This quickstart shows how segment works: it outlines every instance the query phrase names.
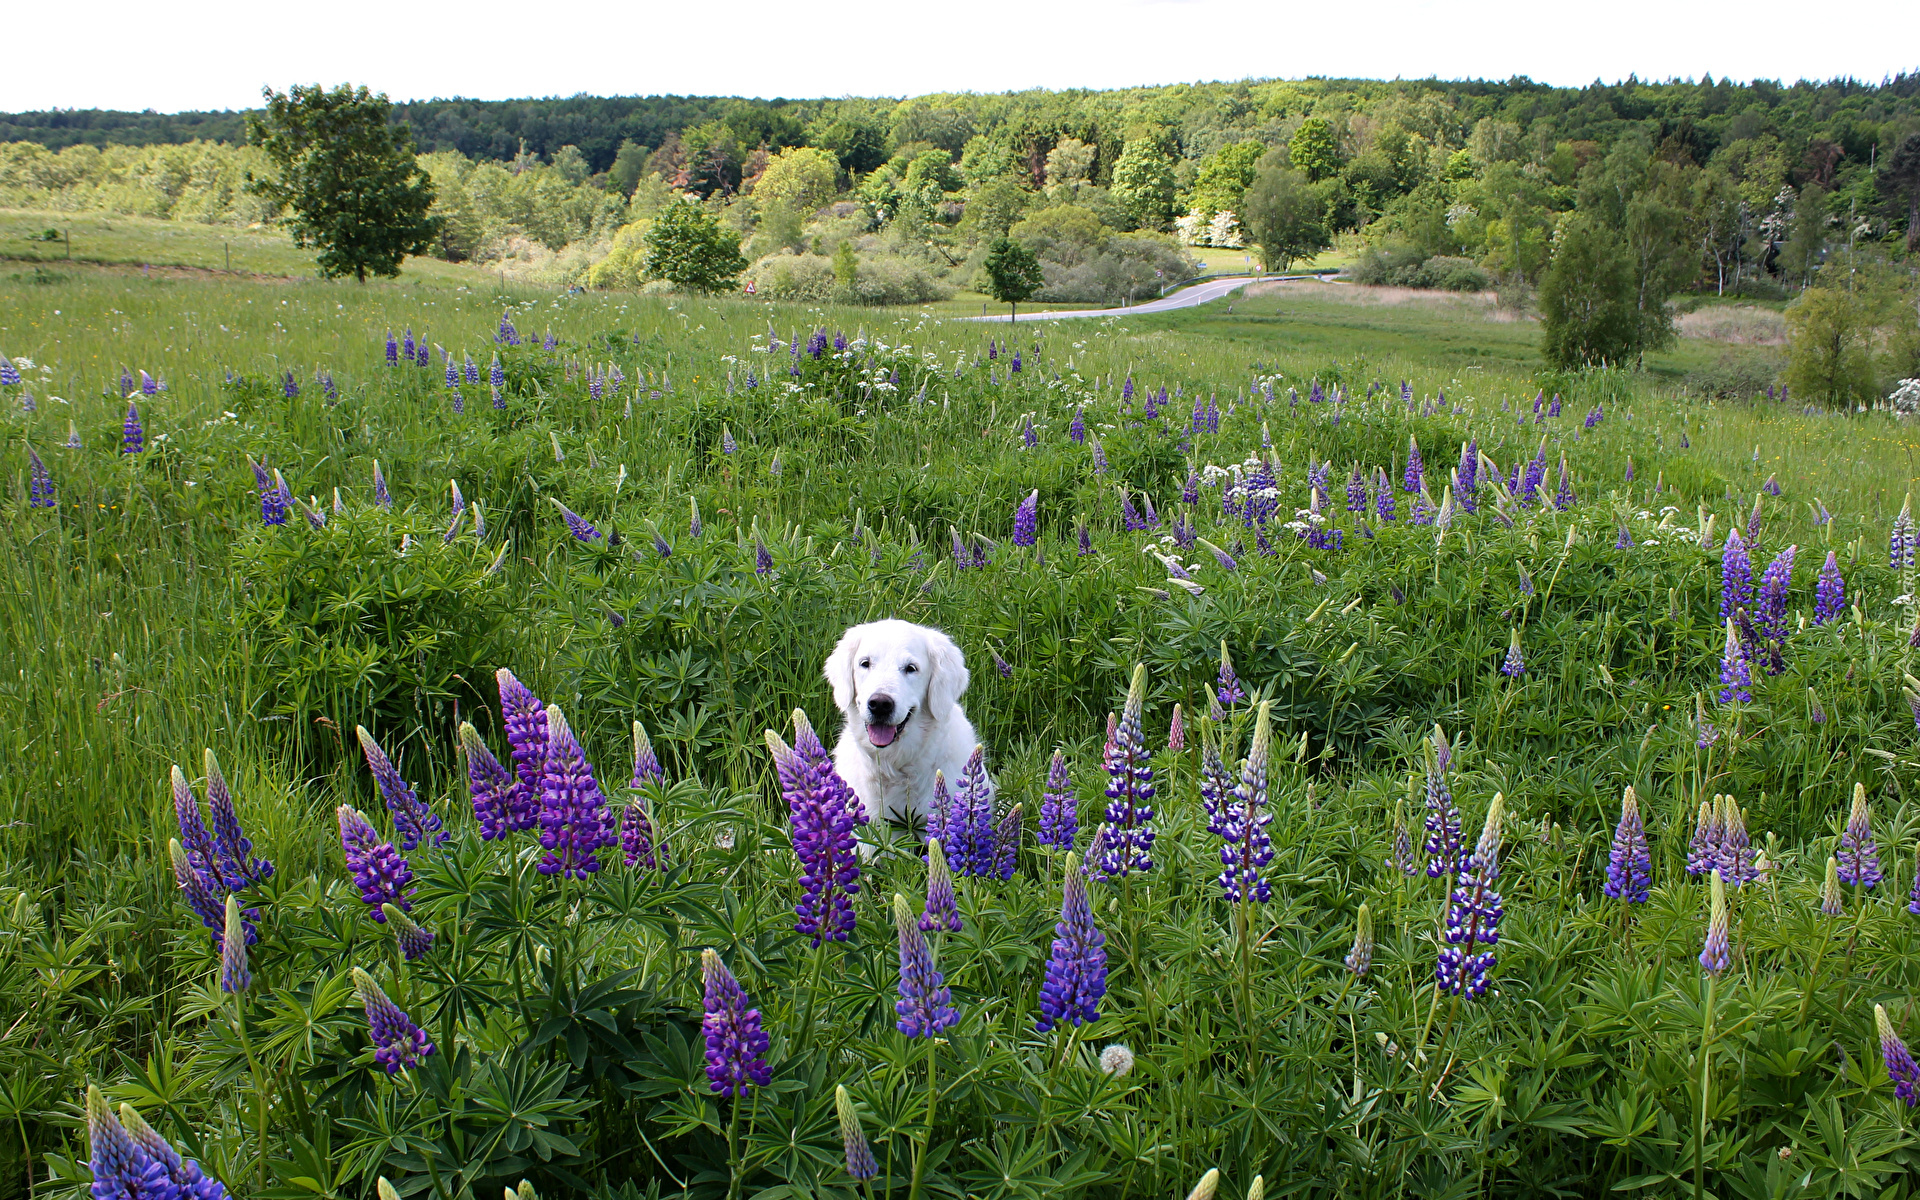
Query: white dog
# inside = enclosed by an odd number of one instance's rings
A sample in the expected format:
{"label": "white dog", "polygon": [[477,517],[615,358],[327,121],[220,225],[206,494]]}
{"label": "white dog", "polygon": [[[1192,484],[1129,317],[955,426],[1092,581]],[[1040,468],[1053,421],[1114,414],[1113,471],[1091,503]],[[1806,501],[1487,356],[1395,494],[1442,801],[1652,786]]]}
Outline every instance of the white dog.
{"label": "white dog", "polygon": [[978,738],[958,701],[969,685],[969,674],[960,648],[941,631],[890,618],[849,628],[825,662],[825,673],[845,722],[833,756],[836,770],[861,800],[871,821],[888,819],[921,827],[932,805],[936,769],[944,774],[950,789],[956,786]]}

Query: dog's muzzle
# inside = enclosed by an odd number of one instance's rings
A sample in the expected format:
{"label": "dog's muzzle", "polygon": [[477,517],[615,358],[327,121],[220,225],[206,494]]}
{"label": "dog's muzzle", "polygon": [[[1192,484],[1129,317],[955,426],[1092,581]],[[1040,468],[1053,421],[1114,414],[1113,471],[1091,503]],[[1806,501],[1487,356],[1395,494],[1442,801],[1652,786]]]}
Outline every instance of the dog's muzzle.
{"label": "dog's muzzle", "polygon": [[883,748],[892,744],[898,736],[900,731],[911,720],[915,710],[910,710],[899,721],[891,724],[885,724],[870,721],[867,725],[867,735],[872,746]]}

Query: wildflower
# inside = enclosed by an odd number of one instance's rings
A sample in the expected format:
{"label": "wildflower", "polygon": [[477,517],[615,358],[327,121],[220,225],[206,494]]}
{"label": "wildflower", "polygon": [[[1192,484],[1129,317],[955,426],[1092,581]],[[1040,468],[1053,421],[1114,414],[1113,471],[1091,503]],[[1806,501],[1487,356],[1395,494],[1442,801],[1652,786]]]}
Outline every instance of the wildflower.
{"label": "wildflower", "polygon": [[355,991],[367,1014],[371,1039],[376,1047],[374,1059],[390,1075],[417,1064],[421,1059],[434,1053],[435,1048],[421,1028],[402,1010],[390,1000],[372,977],[358,966],[349,971]]}
{"label": "wildflower", "polygon": [[1137,531],[1147,529],[1147,525],[1133,505],[1129,493],[1124,489],[1119,489],[1122,522],[1124,528],[1128,531]]}
{"label": "wildflower", "polygon": [[1246,699],[1246,694],[1239,681],[1229,654],[1227,643],[1223,640],[1221,644],[1221,658],[1216,690],[1221,704],[1226,707]]}
{"label": "wildflower", "polygon": [[167,1196],[183,1200],[229,1200],[225,1186],[193,1161],[185,1159],[127,1104],[122,1104],[118,1121],[97,1087],[89,1085],[86,1098],[86,1116],[93,1177],[92,1194],[101,1200],[111,1197]]}
{"label": "wildflower", "polygon": [[737,444],[729,428],[723,426],[721,445],[721,451],[724,455],[731,456],[737,452]]}
{"label": "wildflower", "polygon": [[1603,893],[1609,898],[1620,899],[1633,904],[1643,904],[1648,901],[1651,866],[1649,847],[1634,789],[1629,785],[1623,793],[1621,816],[1613,838]]}
{"label": "wildflower", "polygon": [[135,401],[129,400],[127,413],[123,423],[123,454],[138,454],[144,450],[144,431]]}
{"label": "wildflower", "polygon": [[1827,720],[1827,715],[1817,693],[1810,686],[1807,690],[1808,698],[1810,723],[1817,725],[1825,724]]}
{"label": "wildflower", "polygon": [[1845,609],[1845,586],[1834,552],[1830,550],[1816,582],[1813,624],[1824,625],[1837,619]]}
{"label": "wildflower", "polygon": [[1402,486],[1404,491],[1411,493],[1418,493],[1424,490],[1424,467],[1416,438],[1410,435],[1408,456],[1403,475]]}
{"label": "wildflower", "polygon": [[500,668],[496,673],[503,722],[516,772],[529,805],[533,804],[542,785],[549,738],[548,718],[545,705],[506,668]]}
{"label": "wildflower", "polygon": [[1628,526],[1624,521],[1619,527],[1619,534],[1614,548],[1623,550],[1631,549],[1635,546]]}
{"label": "wildflower", "polygon": [[1719,870],[1714,870],[1710,878],[1710,910],[1708,927],[1699,961],[1704,970],[1716,975],[1730,966],[1729,924],[1724,882]]}
{"label": "wildflower", "polygon": [[952,851],[952,860],[960,875],[986,877],[995,873],[998,842],[994,819],[993,790],[985,770],[983,747],[976,745],[968,760],[943,812],[941,823],[943,845]]}
{"label": "wildflower", "polygon": [[938,838],[930,838],[928,844],[927,862],[928,868],[927,898],[924,910],[918,922],[918,928],[924,932],[943,930],[957,933],[963,926],[958,910],[952,875]]}
{"label": "wildflower", "polygon": [[1499,939],[1499,924],[1504,914],[1502,898],[1492,887],[1499,875],[1498,860],[1505,797],[1497,792],[1490,806],[1479,842],[1458,873],[1457,884],[1451,893],[1443,937],[1447,944],[1438,957],[1436,980],[1441,992],[1479,997],[1488,985],[1487,977],[1497,958],[1493,950],[1474,954],[1474,945],[1496,946]]}
{"label": "wildflower", "polygon": [[412,871],[390,842],[383,842],[365,816],[348,805],[340,805],[336,811],[341,842],[348,871],[369,909],[371,918],[378,923],[385,923],[384,906],[393,905],[404,911],[410,910]]}
{"label": "wildflower", "polygon": [[1122,878],[1136,871],[1144,872],[1152,869],[1151,849],[1155,836],[1151,803],[1154,796],[1153,771],[1141,728],[1146,686],[1145,664],[1135,664],[1127,700],[1113,736],[1114,749],[1107,764],[1110,780],[1106,791],[1109,801],[1105,815],[1106,844],[1099,868],[1105,878]]}
{"label": "wildflower", "polygon": [[1696,826],[1690,842],[1686,868],[1689,875],[1700,875],[1712,870],[1719,860],[1722,831],[1720,823],[1721,814],[1717,804],[1702,799],[1696,817]]}
{"label": "wildflower", "polygon": [[435,939],[433,934],[419,926],[402,910],[391,904],[385,904],[382,910],[386,923],[394,932],[405,961],[414,961],[422,957],[430,950]]}
{"label": "wildflower", "polygon": [[549,497],[550,501],[560,511],[572,536],[583,542],[591,542],[601,539],[604,535],[593,525],[555,498]]}
{"label": "wildflower", "polygon": [[463,722],[457,733],[467,762],[470,796],[483,841],[498,839],[515,830],[528,827],[533,813],[530,798],[514,776],[503,767],[487,747],[471,723]]}
{"label": "wildflower", "polygon": [[1267,774],[1270,755],[1270,701],[1262,701],[1257,709],[1253,737],[1248,756],[1242,764],[1240,781],[1231,793],[1223,797],[1213,826],[1225,842],[1219,853],[1224,869],[1218,880],[1230,902],[1268,902],[1271,897],[1270,883],[1260,873],[1273,857],[1268,829],[1273,814],[1267,810]]}
{"label": "wildflower", "polygon": [[1171,752],[1178,753],[1184,750],[1185,744],[1184,716],[1182,705],[1175,703],[1169,729],[1168,748]]}
{"label": "wildflower", "polygon": [[1722,685],[1718,698],[1720,703],[1751,702],[1751,674],[1744,647],[1741,642],[1734,621],[1730,618],[1726,623],[1727,632],[1720,677]]}
{"label": "wildflower", "polygon": [[1089,529],[1083,520],[1077,523],[1077,532],[1078,556],[1087,556],[1093,553]]}
{"label": "wildflower", "polygon": [[1102,476],[1108,472],[1108,462],[1103,447],[1097,439],[1091,439],[1091,450],[1094,473]]}
{"label": "wildflower", "polygon": [[924,935],[919,929],[904,897],[896,893],[892,902],[899,944],[899,974],[896,1028],[908,1038],[932,1037],[958,1022],[958,1012],[952,1005],[950,992],[941,973],[936,969]]}
{"label": "wildflower", "polygon": [[1910,893],[1910,902],[1907,908],[1908,912],[1915,915],[1920,915],[1920,845],[1916,845],[1916,863],[1915,880]]}
{"label": "wildflower", "polygon": [[1577,499],[1571,485],[1571,478],[1564,452],[1560,456],[1558,476],[1558,485],[1554,499],[1555,508],[1560,511],[1566,511],[1577,505]]}
{"label": "wildflower", "polygon": [[383,509],[391,509],[392,501],[387,482],[381,470],[378,460],[373,461],[373,485],[375,502],[377,506]]}
{"label": "wildflower", "polygon": [[1820,910],[1825,915],[1835,917],[1843,915],[1844,904],[1839,875],[1838,860],[1830,855],[1827,863]]}
{"label": "wildflower", "polygon": [[237,896],[229,892],[226,900],[223,931],[220,948],[220,985],[222,990],[229,993],[244,992],[250,985],[252,977],[248,968],[246,947],[248,940]]}
{"label": "wildflower", "polygon": [[811,938],[816,949],[824,940],[846,941],[854,929],[853,898],[858,894],[860,874],[854,829],[869,820],[863,805],[833,767],[830,755],[799,708],[792,713],[795,730],[795,745],[789,749],[771,729],[766,736],[788,806],[794,851],[801,864],[802,898],[796,906],[796,931]]}
{"label": "wildflower", "polygon": [[608,826],[607,805],[584,752],[558,707],[550,705],[546,711],[548,738],[540,790],[540,843],[548,852],[537,865],[539,873],[583,880],[601,868],[595,851],[615,842]]}
{"label": "wildflower", "polygon": [[855,1179],[864,1181],[878,1174],[879,1168],[863,1131],[851,1097],[844,1085],[836,1085],[835,1106],[845,1153],[848,1174]]}
{"label": "wildflower", "polygon": [[1920,1070],[1905,1044],[1897,1035],[1883,1006],[1876,1003],[1874,1007],[1875,1024],[1889,1078],[1895,1085],[1895,1095],[1910,1108],[1920,1103],[1920,1090],[1916,1090],[1916,1085],[1920,1085]]}
{"label": "wildflower", "polygon": [[1068,429],[1070,440],[1077,445],[1086,443],[1086,427],[1083,410],[1083,406],[1076,406],[1075,412]]}
{"label": "wildflower", "polygon": [[1920,545],[1920,535],[1916,535],[1916,528],[1911,509],[1911,496],[1909,493],[1892,527],[1889,544],[1889,569],[1899,570],[1914,567],[1916,559],[1916,547]]}
{"label": "wildflower", "polygon": [[690,508],[690,519],[689,536],[694,539],[700,539],[703,535],[704,529],[697,503],[697,498],[689,496]]}
{"label": "wildflower", "polygon": [[1107,988],[1107,957],[1104,934],[1095,926],[1083,875],[1078,869],[1075,855],[1068,854],[1061,912],[1039,996],[1040,1015],[1035,1027],[1037,1032],[1046,1033],[1062,1022],[1077,1026],[1099,1019],[1098,1005]]}
{"label": "wildflower", "polygon": [[1871,833],[1869,809],[1863,784],[1856,783],[1849,818],[1840,839],[1838,874],[1842,883],[1871,889],[1879,884],[1883,877],[1876,844]]}
{"label": "wildflower", "polygon": [[1429,878],[1452,878],[1461,868],[1462,832],[1459,815],[1446,776],[1452,752],[1440,727],[1436,724],[1430,739],[1432,758],[1427,769],[1425,787],[1425,828],[1428,834],[1423,848],[1428,857],[1426,873]]}
{"label": "wildflower", "polygon": [[1368,505],[1367,486],[1360,465],[1356,462],[1353,467],[1346,485],[1347,511],[1355,513],[1366,513]]}
{"label": "wildflower", "polygon": [[1037,840],[1042,844],[1072,851],[1077,835],[1077,804],[1063,751],[1056,749],[1051,762],[1042,799]]}
{"label": "wildflower", "polygon": [[1718,796],[1720,836],[1717,855],[1717,865],[1725,881],[1737,889],[1758,878],[1759,872],[1755,864],[1756,857],[1746,827],[1744,814],[1731,795]]}
{"label": "wildflower", "polygon": [[1502,674],[1515,679],[1524,674],[1526,669],[1521,649],[1520,635],[1517,629],[1512,630],[1510,644],[1499,670]]}
{"label": "wildflower", "polygon": [[1344,961],[1350,972],[1357,977],[1364,977],[1369,973],[1375,946],[1375,942],[1371,910],[1369,904],[1361,903],[1357,914],[1354,940],[1351,951]]}
{"label": "wildflower", "polygon": [[1102,1072],[1115,1078],[1124,1077],[1134,1069],[1136,1062],[1136,1057],[1129,1047],[1115,1042],[1104,1048],[1098,1058],[1099,1065]]}
{"label": "wildflower", "polygon": [[356,726],[356,732],[366,759],[394,821],[395,830],[401,836],[401,850],[411,852],[425,839],[432,845],[444,844],[451,836],[442,831],[442,822],[400,776],[398,771],[365,727]]}
{"label": "wildflower", "polygon": [[31,474],[30,491],[30,507],[43,507],[52,508],[56,506],[56,495],[55,488],[45,464],[30,445],[29,448]]}
{"label": "wildflower", "polygon": [[[211,855],[205,859],[204,868],[209,870],[227,891],[234,891],[263,882],[274,874],[274,866],[269,860],[252,858],[252,842],[244,836],[230,790],[212,750],[208,748],[204,753],[208,807],[213,827],[210,841]],[[179,787],[185,783],[183,777],[176,782],[176,815],[179,816]],[[189,835],[183,824],[183,836]]]}
{"label": "wildflower", "polygon": [[772,1082],[771,1070],[764,1060],[771,1041],[762,1028],[760,1010],[748,1007],[748,997],[715,950],[708,948],[701,955],[704,988],[702,1028],[705,1042],[706,1071],[712,1092],[724,1096],[744,1097],[750,1087],[766,1087]]}
{"label": "wildflower", "polygon": [[769,575],[773,570],[774,562],[771,553],[758,529],[756,524],[753,530],[754,552],[754,574],[761,576]]}
{"label": "wildflower", "polygon": [[260,501],[263,524],[270,526],[285,525],[287,518],[287,505],[282,497],[281,486],[263,465],[254,461],[249,455],[248,462],[253,472]]}
{"label": "wildflower", "polygon": [[1014,517],[1012,541],[1015,546],[1033,546],[1036,542],[1038,490],[1034,489],[1017,507]]}

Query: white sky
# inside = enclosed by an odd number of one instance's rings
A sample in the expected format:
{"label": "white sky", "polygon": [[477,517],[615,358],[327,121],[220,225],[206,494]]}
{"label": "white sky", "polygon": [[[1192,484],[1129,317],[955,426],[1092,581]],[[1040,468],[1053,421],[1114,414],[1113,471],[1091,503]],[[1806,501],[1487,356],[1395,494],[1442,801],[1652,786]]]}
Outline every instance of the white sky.
{"label": "white sky", "polygon": [[1847,75],[1870,81],[1920,67],[1920,4],[1910,0],[1859,0],[1844,7],[1769,0],[1620,0],[1567,4],[1537,0],[1318,2],[1291,0],[843,0],[773,3],[769,0],[582,0],[549,6],[491,0],[326,0],[316,5],[200,0],[179,5],[100,0],[82,5],[32,3],[10,6],[0,78],[0,111],[90,107],[165,111],[251,107],[265,84],[362,82],[399,100],[452,96],[489,99],[578,94],[677,94],[809,97],[1132,85],[1256,77],[1505,78],[1519,73],[1556,86],[1638,77],[1826,78]]}

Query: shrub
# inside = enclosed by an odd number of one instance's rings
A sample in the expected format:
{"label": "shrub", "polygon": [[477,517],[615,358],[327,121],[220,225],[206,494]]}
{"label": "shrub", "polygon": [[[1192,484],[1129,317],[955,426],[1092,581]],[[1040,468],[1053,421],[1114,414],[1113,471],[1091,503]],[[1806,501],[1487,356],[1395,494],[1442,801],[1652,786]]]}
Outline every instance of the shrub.
{"label": "shrub", "polygon": [[1415,247],[1404,245],[1390,245],[1383,247],[1369,247],[1350,274],[1354,281],[1362,284],[1434,289],[1463,292],[1483,291],[1493,287],[1492,274],[1469,258],[1440,255],[1425,256]]}

